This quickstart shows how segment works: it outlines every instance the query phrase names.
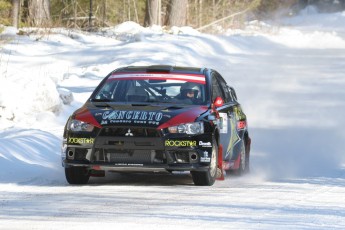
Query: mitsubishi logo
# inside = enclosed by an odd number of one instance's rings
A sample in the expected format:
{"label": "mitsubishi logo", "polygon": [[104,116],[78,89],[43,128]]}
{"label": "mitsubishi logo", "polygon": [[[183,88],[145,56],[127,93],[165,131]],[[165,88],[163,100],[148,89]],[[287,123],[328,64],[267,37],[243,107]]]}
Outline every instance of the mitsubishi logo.
{"label": "mitsubishi logo", "polygon": [[133,136],[133,134],[129,128],[127,132],[125,135],[126,136]]}

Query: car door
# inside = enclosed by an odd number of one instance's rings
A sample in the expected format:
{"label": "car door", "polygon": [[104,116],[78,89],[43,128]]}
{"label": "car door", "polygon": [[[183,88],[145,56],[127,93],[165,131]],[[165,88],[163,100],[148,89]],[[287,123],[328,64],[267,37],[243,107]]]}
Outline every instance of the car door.
{"label": "car door", "polygon": [[237,132],[236,127],[237,122],[236,120],[235,111],[238,104],[235,97],[232,93],[231,88],[227,84],[223,78],[219,73],[214,73],[212,80],[212,89],[213,87],[212,100],[214,100],[217,96],[221,96],[224,102],[223,106],[218,107],[217,110],[219,112],[220,120],[220,142],[223,147],[223,160],[229,161],[233,154],[233,147],[240,139]]}

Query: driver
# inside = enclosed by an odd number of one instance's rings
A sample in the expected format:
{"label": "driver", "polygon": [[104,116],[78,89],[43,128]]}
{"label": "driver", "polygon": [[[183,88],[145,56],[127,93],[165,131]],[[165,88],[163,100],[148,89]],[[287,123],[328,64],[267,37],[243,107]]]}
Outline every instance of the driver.
{"label": "driver", "polygon": [[198,97],[199,97],[200,88],[199,88],[198,84],[190,82],[187,82],[183,84],[180,89],[180,93],[177,97],[177,99],[190,101],[194,104],[199,104],[200,100]]}

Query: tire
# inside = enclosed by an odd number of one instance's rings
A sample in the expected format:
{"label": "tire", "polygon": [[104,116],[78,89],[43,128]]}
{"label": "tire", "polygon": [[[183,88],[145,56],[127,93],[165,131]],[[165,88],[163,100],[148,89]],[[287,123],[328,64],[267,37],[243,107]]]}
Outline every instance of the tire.
{"label": "tire", "polygon": [[213,141],[213,143],[211,160],[209,169],[206,170],[208,171],[191,171],[193,181],[195,185],[200,186],[210,186],[214,184],[217,176],[217,172],[218,154],[218,145],[214,138]]}
{"label": "tire", "polygon": [[246,173],[246,174],[250,172],[250,147],[249,149],[246,141],[245,146],[245,168],[244,173]]}
{"label": "tire", "polygon": [[247,153],[247,149],[246,148],[245,143],[243,140],[242,143],[240,155],[240,161],[239,168],[235,170],[234,169],[234,174],[238,176],[244,175],[245,174],[249,172],[249,153]]}
{"label": "tire", "polygon": [[68,167],[70,168],[65,168],[65,173],[66,179],[69,184],[87,184],[89,180],[90,176],[90,174],[88,170],[84,167]]}

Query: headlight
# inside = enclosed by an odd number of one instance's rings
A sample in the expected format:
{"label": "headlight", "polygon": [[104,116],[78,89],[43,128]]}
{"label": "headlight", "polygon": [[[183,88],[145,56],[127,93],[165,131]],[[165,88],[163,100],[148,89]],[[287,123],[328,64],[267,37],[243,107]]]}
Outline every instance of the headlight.
{"label": "headlight", "polygon": [[168,128],[169,133],[178,133],[195,134],[200,134],[204,133],[204,127],[203,122],[193,122],[195,123],[191,123],[181,124],[177,126],[172,126]]}
{"label": "headlight", "polygon": [[92,132],[94,128],[94,126],[88,123],[82,121],[71,119],[68,124],[67,129],[72,131],[75,132],[82,132],[80,131],[87,132]]}

